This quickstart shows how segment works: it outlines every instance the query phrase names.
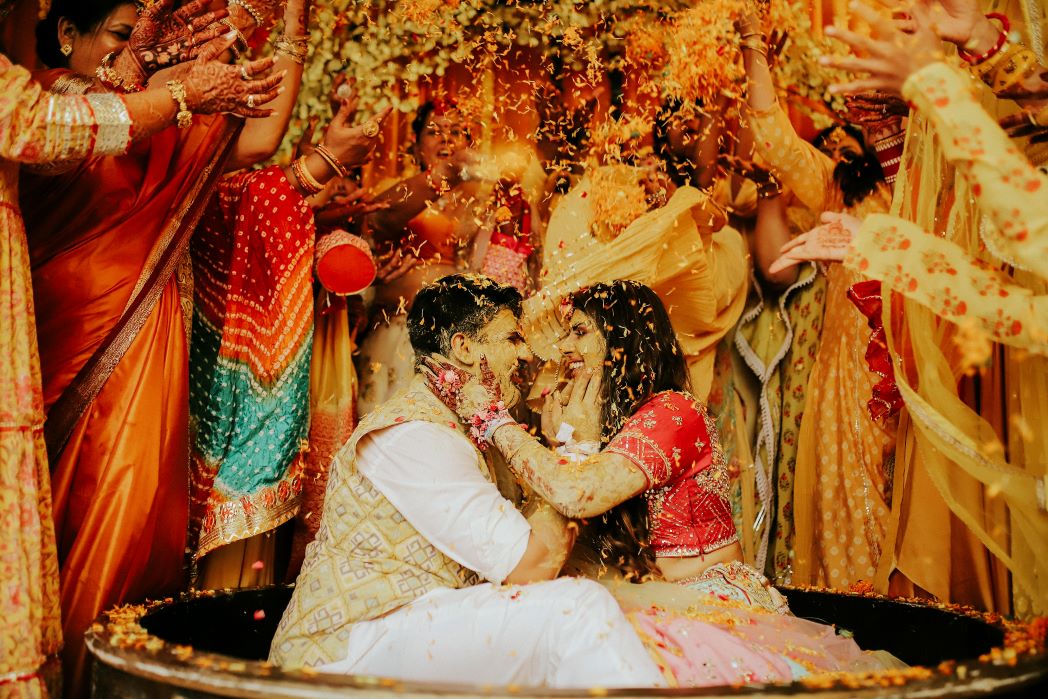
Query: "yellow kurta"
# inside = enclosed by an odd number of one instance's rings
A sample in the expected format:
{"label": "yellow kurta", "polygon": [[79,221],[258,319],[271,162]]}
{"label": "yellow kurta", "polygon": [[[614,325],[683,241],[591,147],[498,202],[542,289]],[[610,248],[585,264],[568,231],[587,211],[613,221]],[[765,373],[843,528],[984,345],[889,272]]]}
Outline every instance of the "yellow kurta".
{"label": "yellow kurta", "polygon": [[[869,371],[864,355],[871,335],[865,319],[846,297],[847,289],[862,278],[854,271],[837,266],[827,272],[825,313],[820,344],[810,375],[797,449],[794,495],[795,552],[792,582],[844,588],[859,580],[871,580],[875,574],[888,517],[887,495],[890,487],[886,464],[890,464],[895,442],[895,429],[872,420],[866,405],[878,378]],[[854,207],[845,207],[833,177],[834,161],[797,136],[784,111],[778,106],[764,112],[751,112],[750,123],[758,152],[801,203],[816,214],[826,211],[843,211],[859,217],[889,209],[890,193],[883,185]]]}
{"label": "yellow kurta", "polygon": [[[845,265],[881,281],[884,286],[927,309],[938,317],[1025,354],[1014,365],[1023,376],[1009,406],[1011,441],[1005,453],[997,434],[961,404],[948,375],[940,384],[953,395],[931,393],[929,380],[922,386],[906,378],[910,360],[896,361],[899,384],[916,426],[916,449],[929,457],[916,460],[913,478],[917,484],[929,481],[957,517],[1012,571],[1021,596],[1030,598],[1032,610],[1048,610],[1048,520],[1043,497],[1048,451],[1044,429],[1048,366],[1048,215],[1045,206],[1048,178],[1031,165],[978,102],[971,77],[941,62],[917,71],[904,86],[904,93],[935,132],[942,154],[969,187],[985,220],[979,227],[979,237],[993,256],[978,260],[954,241],[943,239],[913,223],[889,215],[872,216],[865,221]],[[942,598],[989,604],[973,587],[935,548],[950,544],[933,534],[942,528],[927,521],[928,496],[910,487],[902,492],[892,564],[910,580]],[[999,524],[978,494],[984,486],[994,499],[1001,496],[1011,512],[1011,546],[1003,546]],[[949,345],[943,349],[955,373],[964,368],[964,349]],[[991,266],[993,257],[1021,270],[1008,275],[1003,264]]]}
{"label": "yellow kurta", "polygon": [[61,627],[58,602],[58,563],[52,518],[50,480],[42,431],[44,418],[28,256],[24,229],[18,208],[18,163],[45,163],[125,150],[128,144],[130,122],[122,101],[111,94],[86,97],[49,95],[27,73],[0,55],[0,288],[0,618],[0,683],[5,697],[47,697],[51,669],[46,666],[61,647]]}

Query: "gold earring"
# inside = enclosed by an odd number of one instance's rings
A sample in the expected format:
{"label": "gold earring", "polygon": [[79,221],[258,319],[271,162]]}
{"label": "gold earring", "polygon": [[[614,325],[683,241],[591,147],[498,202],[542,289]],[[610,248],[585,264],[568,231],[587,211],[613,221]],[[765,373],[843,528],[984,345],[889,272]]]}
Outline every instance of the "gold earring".
{"label": "gold earring", "polygon": [[61,46],[60,50],[63,55],[67,57],[71,55],[73,51],[72,44],[66,43]]}

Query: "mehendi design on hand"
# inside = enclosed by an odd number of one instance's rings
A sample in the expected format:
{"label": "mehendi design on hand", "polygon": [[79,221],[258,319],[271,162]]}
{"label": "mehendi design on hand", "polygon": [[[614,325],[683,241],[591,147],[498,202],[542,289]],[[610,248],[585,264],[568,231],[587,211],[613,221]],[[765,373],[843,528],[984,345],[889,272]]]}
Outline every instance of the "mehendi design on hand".
{"label": "mehendi design on hand", "polygon": [[209,0],[194,0],[171,13],[172,0],[161,0],[143,9],[128,42],[128,49],[146,77],[160,70],[195,59],[206,45],[220,36],[227,30],[221,22],[228,14],[226,10],[208,11]]}

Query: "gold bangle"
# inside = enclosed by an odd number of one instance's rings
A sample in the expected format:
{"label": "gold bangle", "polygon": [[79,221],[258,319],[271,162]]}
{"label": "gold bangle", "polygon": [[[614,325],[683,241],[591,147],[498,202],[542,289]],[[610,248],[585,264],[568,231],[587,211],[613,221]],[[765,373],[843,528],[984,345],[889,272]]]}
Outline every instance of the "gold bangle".
{"label": "gold bangle", "polygon": [[169,80],[166,85],[172,97],[177,104],[179,110],[176,116],[177,127],[181,129],[189,127],[192,123],[192,114],[189,110],[186,101],[186,89],[182,81],[178,80]]}
{"label": "gold bangle", "polygon": [[320,192],[324,187],[309,171],[305,164],[308,156],[301,156],[292,163],[292,171],[304,191],[310,196],[314,195]]}
{"label": "gold bangle", "polygon": [[315,152],[322,157],[325,161],[336,173],[340,177],[344,178],[349,174],[348,170],[334,154],[333,152],[321,143],[315,146]]}
{"label": "gold bangle", "polygon": [[233,45],[230,46],[235,58],[239,59],[242,53],[246,53],[249,49],[249,45],[245,36],[232,20],[227,17],[221,20],[220,23],[223,24],[236,34],[236,38]]}
{"label": "gold bangle", "polygon": [[100,82],[107,87],[125,93],[129,93],[142,91],[145,87],[132,80],[127,79],[115,70],[112,66],[118,52],[114,51],[107,54],[103,59],[101,63],[96,70],[96,75]]}
{"label": "gold bangle", "polygon": [[286,55],[298,64],[304,64],[308,56],[308,37],[290,37],[283,35],[274,42],[274,53],[279,54]]}
{"label": "gold bangle", "polygon": [[257,10],[244,0],[228,0],[227,5],[230,6],[239,6],[253,18],[258,28],[262,27],[264,20],[264,16]]}

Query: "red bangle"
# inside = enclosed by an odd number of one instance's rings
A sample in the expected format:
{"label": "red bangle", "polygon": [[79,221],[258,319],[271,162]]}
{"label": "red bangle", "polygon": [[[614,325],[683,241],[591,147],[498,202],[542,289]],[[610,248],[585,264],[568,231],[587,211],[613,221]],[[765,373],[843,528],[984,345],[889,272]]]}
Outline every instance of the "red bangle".
{"label": "red bangle", "polygon": [[958,51],[960,57],[970,64],[975,65],[981,64],[998,53],[1005,45],[1011,29],[1010,21],[1006,16],[1000,13],[995,12],[984,15],[988,19],[995,19],[1000,21],[1002,25],[1002,29],[995,44],[983,54],[979,55],[975,55],[963,48]]}

